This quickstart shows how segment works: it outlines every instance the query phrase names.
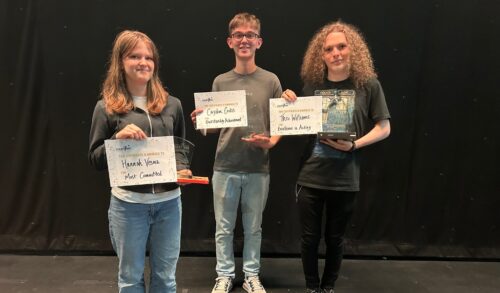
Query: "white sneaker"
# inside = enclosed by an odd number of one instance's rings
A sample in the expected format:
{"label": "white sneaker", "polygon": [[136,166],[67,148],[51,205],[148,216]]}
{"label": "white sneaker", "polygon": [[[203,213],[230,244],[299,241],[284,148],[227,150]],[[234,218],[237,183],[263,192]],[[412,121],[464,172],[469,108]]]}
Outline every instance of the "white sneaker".
{"label": "white sneaker", "polygon": [[259,277],[257,276],[249,276],[251,277],[246,277],[243,284],[243,289],[249,293],[266,293],[266,292],[263,286],[260,281]]}
{"label": "white sneaker", "polygon": [[223,276],[221,277],[215,278],[216,282],[212,290],[212,293],[227,293],[231,291],[233,287],[232,277]]}

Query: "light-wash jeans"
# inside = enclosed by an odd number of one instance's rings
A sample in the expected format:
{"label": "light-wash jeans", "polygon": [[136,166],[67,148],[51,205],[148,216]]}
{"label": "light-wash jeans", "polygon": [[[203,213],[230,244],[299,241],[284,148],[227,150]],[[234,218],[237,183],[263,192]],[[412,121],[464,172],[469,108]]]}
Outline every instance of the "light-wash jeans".
{"label": "light-wash jeans", "polygon": [[120,293],[145,293],[144,272],[146,250],[149,250],[149,260],[151,271],[149,293],[176,293],[176,287],[175,274],[180,248],[182,206],[180,197],[170,200],[153,204],[142,204],[125,202],[111,195],[110,205],[108,213],[111,241],[119,259],[118,285]]}
{"label": "light-wash jeans", "polygon": [[215,171],[213,175],[212,181],[214,200],[214,209],[216,224],[216,230],[215,235],[217,264],[216,269],[218,276],[226,276],[235,277],[235,268],[233,244],[234,229],[237,216],[238,205],[241,201],[242,220],[244,235],[243,260],[243,271],[246,276],[251,276],[258,275],[260,270],[260,254],[262,234],[261,223],[262,225],[262,216],[267,200],[270,179],[269,174],[263,173],[232,173]]}

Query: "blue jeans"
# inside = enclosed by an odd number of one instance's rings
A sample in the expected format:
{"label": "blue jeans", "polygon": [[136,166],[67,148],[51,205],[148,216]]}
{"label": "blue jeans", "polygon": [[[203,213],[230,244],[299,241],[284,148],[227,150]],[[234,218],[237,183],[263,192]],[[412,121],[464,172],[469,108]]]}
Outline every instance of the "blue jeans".
{"label": "blue jeans", "polygon": [[120,293],[145,293],[144,272],[146,250],[149,250],[149,261],[151,270],[150,281],[150,293],[176,293],[176,287],[175,274],[180,248],[181,221],[182,207],[180,197],[168,201],[152,204],[142,204],[125,202],[111,195],[110,206],[108,212],[110,236],[113,247],[119,259],[118,287]]}
{"label": "blue jeans", "polygon": [[243,262],[243,271],[246,276],[251,276],[258,275],[260,270],[260,253],[262,234],[261,224],[262,222],[262,216],[267,200],[270,179],[269,174],[263,173],[232,173],[215,171],[213,175],[212,181],[214,201],[214,209],[216,224],[216,230],[215,235],[217,264],[216,269],[218,276],[226,276],[235,277],[235,268],[233,244],[234,231],[238,207],[241,201],[242,220],[244,235]]}

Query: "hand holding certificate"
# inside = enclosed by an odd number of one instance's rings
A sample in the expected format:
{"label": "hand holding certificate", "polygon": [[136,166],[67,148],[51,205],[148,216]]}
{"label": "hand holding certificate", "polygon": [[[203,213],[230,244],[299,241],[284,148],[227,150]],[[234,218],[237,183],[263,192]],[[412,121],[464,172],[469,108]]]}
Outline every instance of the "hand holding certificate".
{"label": "hand holding certificate", "polygon": [[191,171],[189,170],[192,157],[194,150],[194,146],[191,142],[179,137],[166,136],[162,137],[152,137],[140,140],[130,139],[126,139],[106,140],[105,142],[110,182],[110,186],[124,186],[176,182],[186,184],[192,183],[199,184],[208,184],[208,177],[192,176]]}
{"label": "hand holding certificate", "polygon": [[233,127],[243,127],[247,126],[247,119],[246,96],[245,91],[242,90],[238,91],[230,91],[212,92],[194,93],[195,103],[195,108],[204,110],[196,115],[196,129],[207,129]]}
{"label": "hand holding certificate", "polygon": [[322,130],[321,109],[321,97],[310,96],[312,97],[301,97],[293,102],[289,102],[283,99],[270,99],[270,115],[271,135],[290,135],[315,134]]}
{"label": "hand holding certificate", "polygon": [[129,139],[106,140],[105,143],[109,174],[110,186],[122,186],[176,182],[177,180],[176,163],[173,136],[166,136],[164,137],[153,137],[141,140]]}

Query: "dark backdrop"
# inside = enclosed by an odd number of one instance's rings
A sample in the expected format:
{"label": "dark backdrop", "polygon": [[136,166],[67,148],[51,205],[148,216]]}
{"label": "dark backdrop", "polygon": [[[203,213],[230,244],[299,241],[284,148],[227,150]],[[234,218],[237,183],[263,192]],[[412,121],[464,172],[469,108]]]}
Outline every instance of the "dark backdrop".
{"label": "dark backdrop", "polygon": [[[228,22],[235,13],[248,10],[261,18],[264,43],[257,55],[257,63],[280,77],[283,87],[301,91],[299,68],[308,40],[319,27],[330,21],[340,19],[358,26],[369,43],[392,116],[392,134],[387,140],[363,150],[362,190],[358,195],[355,212],[348,231],[347,254],[361,256],[500,258],[500,192],[498,180],[499,95],[500,1],[400,1],[394,0],[372,1],[221,1],[110,1],[0,0],[0,93],[2,104],[1,126],[0,213],[0,250],[42,253],[59,252],[107,253],[111,251],[107,230],[107,209],[109,198],[109,183],[106,173],[93,170],[87,162],[88,135],[92,113],[106,69],[106,64],[115,34],[124,29],[136,29],[147,33],[158,45],[161,55],[161,77],[172,93],[182,100],[188,128],[187,137],[197,145],[192,167],[196,174],[211,176],[216,137],[202,137],[193,130],[187,116],[194,109],[193,92],[210,91],[214,76],[231,69],[235,57],[225,43]],[[299,227],[295,205],[294,186],[298,158],[296,139],[287,136],[272,151],[272,183],[263,225],[263,253],[270,255],[298,254],[299,250]],[[214,225],[211,188],[207,186],[189,186],[183,189],[182,252],[187,253],[212,253],[214,249]],[[235,240],[240,250],[242,234],[238,228]]]}

